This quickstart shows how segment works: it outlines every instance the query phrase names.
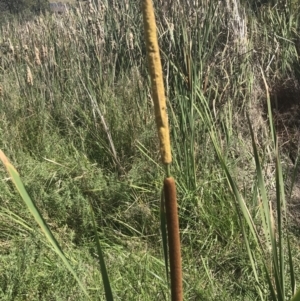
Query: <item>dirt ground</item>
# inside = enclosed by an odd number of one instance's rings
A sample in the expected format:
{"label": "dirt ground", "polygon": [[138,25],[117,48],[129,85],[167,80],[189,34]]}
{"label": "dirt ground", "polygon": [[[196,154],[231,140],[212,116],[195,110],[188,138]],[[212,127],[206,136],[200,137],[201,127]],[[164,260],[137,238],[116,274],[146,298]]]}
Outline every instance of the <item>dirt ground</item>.
{"label": "dirt ground", "polygon": [[[286,197],[288,208],[288,215],[290,218],[292,231],[300,237],[300,157],[299,159],[300,149],[300,86],[298,80],[290,80],[283,83],[278,84],[271,94],[270,98],[273,112],[275,126],[278,137],[278,141],[283,160],[283,164],[284,168],[287,172],[285,189],[286,187]],[[267,110],[266,107],[264,110],[266,115]]]}

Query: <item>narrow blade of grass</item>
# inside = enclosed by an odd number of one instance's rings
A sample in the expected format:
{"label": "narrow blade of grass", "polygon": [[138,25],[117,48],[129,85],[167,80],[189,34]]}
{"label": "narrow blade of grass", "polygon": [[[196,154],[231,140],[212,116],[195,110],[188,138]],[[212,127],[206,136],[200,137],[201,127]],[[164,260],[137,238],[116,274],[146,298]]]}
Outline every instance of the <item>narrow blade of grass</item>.
{"label": "narrow blade of grass", "polygon": [[[279,256],[278,253],[278,245],[276,240],[274,226],[271,219],[273,214],[270,209],[269,203],[266,190],[266,186],[263,178],[262,167],[259,158],[257,147],[255,142],[254,135],[249,116],[247,115],[248,122],[251,136],[255,162],[256,168],[256,172],[258,180],[258,185],[262,200],[263,205],[262,216],[262,221],[265,237],[270,240],[271,244],[271,254],[272,260],[274,267],[274,274],[273,274],[275,282],[277,295],[280,300],[284,300],[284,295],[285,293],[283,281],[284,280],[283,269],[283,264],[282,260],[283,256],[283,252],[280,248],[280,241],[279,244]],[[277,198],[281,198],[279,194],[280,189],[277,185],[276,190]],[[280,210],[277,214],[281,215],[281,206],[277,204],[277,210]],[[271,278],[268,270],[266,268],[267,277]],[[281,231],[281,224],[278,229]],[[272,286],[272,281],[268,284]],[[272,135],[275,135],[275,132],[272,132]],[[281,237],[281,233],[279,233],[279,237]],[[275,181],[278,185],[278,180]]]}
{"label": "narrow blade of grass", "polygon": [[[270,218],[269,207],[268,199],[264,181],[263,176],[261,164],[259,158],[257,147],[255,141],[254,135],[249,117],[248,115],[248,122],[252,141],[252,145],[254,156],[256,168],[256,174],[258,181],[258,186],[263,206],[262,217],[261,217],[264,233],[266,238],[271,240],[271,243],[275,241],[270,237],[272,234],[272,227]],[[274,250],[274,246],[272,246],[273,248]]]}
{"label": "narrow blade of grass", "polygon": [[93,209],[91,203],[90,205],[91,215],[95,234],[96,244],[98,256],[99,264],[103,282],[104,287],[105,291],[106,300],[109,301],[113,301],[113,296],[107,271],[103,254],[101,247],[96,224]]}
{"label": "narrow blade of grass", "polygon": [[164,192],[162,188],[161,198],[160,215],[160,224],[161,228],[162,242],[164,255],[166,274],[166,278],[169,286],[169,274],[168,269],[169,271],[168,264],[168,244],[167,239],[166,220],[165,205],[165,201]]}
{"label": "narrow blade of grass", "polygon": [[264,268],[267,279],[268,285],[269,285],[270,295],[272,296],[272,300],[275,301],[277,301],[278,300],[276,296],[276,295],[272,282],[269,272],[266,266],[265,261],[264,264]]}
{"label": "narrow blade of grass", "polygon": [[278,239],[279,251],[279,267],[280,285],[282,290],[283,300],[285,300],[285,279],[284,258],[283,234],[282,208],[282,205],[284,201],[285,200],[281,198],[284,197],[284,189],[282,175],[281,166],[278,151],[278,143],[276,143],[276,151],[275,149],[276,155],[276,192],[277,214]]}
{"label": "narrow blade of grass", "polygon": [[[227,179],[232,190],[232,194],[233,194],[241,210],[251,232],[253,237],[258,245],[260,245],[259,237],[257,232],[253,221],[249,211],[243,199],[238,190],[237,186],[230,173],[223,159],[218,146],[214,133],[211,133],[212,140],[219,160],[223,169],[225,172]],[[259,283],[258,277],[257,270],[255,266],[255,261],[252,254],[249,244],[248,236],[247,235],[239,211],[239,207],[238,209],[237,205],[235,201],[236,211],[239,217],[240,223],[245,241],[247,250],[251,264],[257,283]]]}

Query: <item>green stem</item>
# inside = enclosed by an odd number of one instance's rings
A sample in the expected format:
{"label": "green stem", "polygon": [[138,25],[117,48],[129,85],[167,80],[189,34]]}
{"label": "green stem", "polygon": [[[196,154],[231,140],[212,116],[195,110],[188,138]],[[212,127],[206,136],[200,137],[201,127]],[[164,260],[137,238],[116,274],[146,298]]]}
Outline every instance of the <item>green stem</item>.
{"label": "green stem", "polygon": [[165,164],[166,174],[167,179],[169,176],[170,178],[171,173],[170,175],[170,164]]}

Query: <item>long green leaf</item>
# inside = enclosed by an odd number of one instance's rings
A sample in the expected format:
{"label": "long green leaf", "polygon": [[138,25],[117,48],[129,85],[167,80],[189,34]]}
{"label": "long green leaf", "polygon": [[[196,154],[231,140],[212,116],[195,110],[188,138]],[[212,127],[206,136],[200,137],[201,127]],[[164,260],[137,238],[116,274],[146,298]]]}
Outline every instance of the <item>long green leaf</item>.
{"label": "long green leaf", "polygon": [[101,247],[96,225],[93,208],[91,202],[90,204],[91,216],[92,218],[93,226],[95,234],[97,251],[98,255],[99,264],[103,282],[104,287],[105,291],[106,300],[109,301],[113,301],[113,296],[107,271],[103,254]]}
{"label": "long green leaf", "polygon": [[294,295],[290,301],[300,301],[300,288],[295,295]]}
{"label": "long green leaf", "polygon": [[166,274],[166,276],[168,284],[169,286],[169,277],[168,258],[168,250],[167,233],[166,222],[165,203],[164,190],[162,189],[161,197],[160,214],[160,221],[162,240],[163,248],[165,264]]}

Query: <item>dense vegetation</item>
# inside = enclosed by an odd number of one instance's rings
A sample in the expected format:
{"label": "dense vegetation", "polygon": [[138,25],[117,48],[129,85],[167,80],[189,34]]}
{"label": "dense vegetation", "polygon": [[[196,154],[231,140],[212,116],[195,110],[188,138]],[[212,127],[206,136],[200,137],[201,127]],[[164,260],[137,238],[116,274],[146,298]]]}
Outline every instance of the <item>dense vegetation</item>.
{"label": "dense vegetation", "polygon": [[[101,275],[97,268],[97,258],[89,206],[91,202],[95,214],[115,300],[165,300],[169,297],[160,237],[159,210],[163,170],[160,165],[143,32],[142,17],[136,0],[107,3],[80,3],[63,15],[45,13],[27,22],[18,15],[3,24],[0,29],[0,146],[20,173],[27,190],[46,220],[93,300],[100,300],[103,295]],[[267,3],[254,8],[248,2],[210,1],[192,5],[182,1],[155,1],[156,13],[168,102],[168,110],[173,149],[172,173],[177,181],[182,247],[185,300],[262,300],[259,290],[267,301],[271,299],[260,250],[249,233],[249,242],[257,270],[256,276],[249,259],[241,226],[244,222],[235,208],[237,199],[224,171],[229,170],[256,223],[258,232],[264,237],[259,218],[258,181],[250,132],[246,115],[250,118],[270,204],[276,199],[274,151],[274,140],[269,125],[267,99],[272,105],[282,162],[288,210],[284,227],[291,235],[291,246],[297,280],[300,265],[297,203],[300,197],[297,173],[299,138],[299,53],[299,6],[296,1],[272,5]],[[86,300],[80,288],[48,244],[8,178],[5,169],[0,166],[0,300]],[[268,249],[268,241],[262,238],[264,247]]]}

